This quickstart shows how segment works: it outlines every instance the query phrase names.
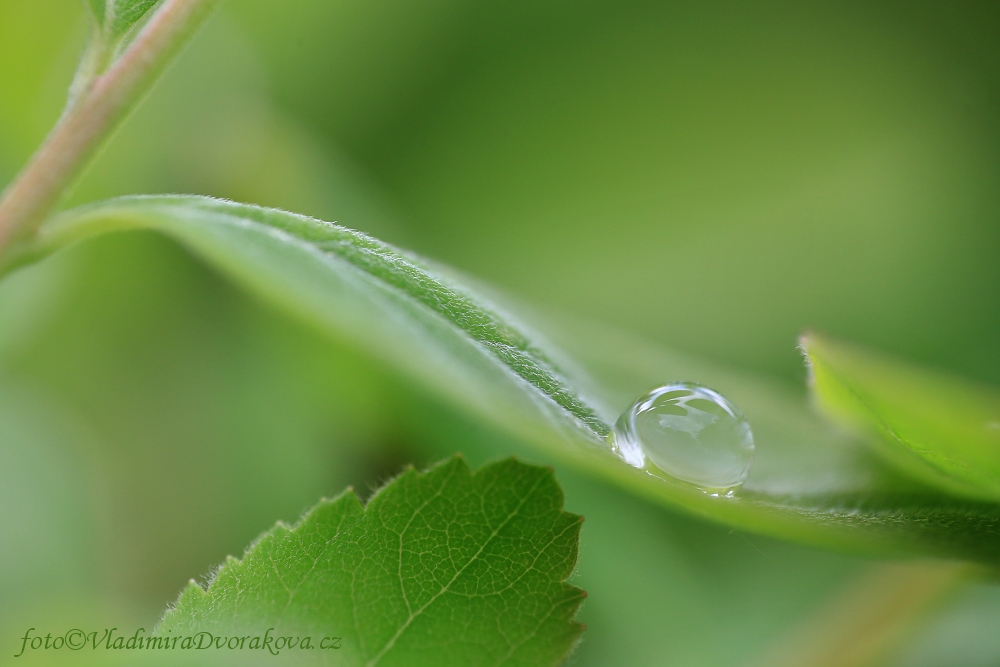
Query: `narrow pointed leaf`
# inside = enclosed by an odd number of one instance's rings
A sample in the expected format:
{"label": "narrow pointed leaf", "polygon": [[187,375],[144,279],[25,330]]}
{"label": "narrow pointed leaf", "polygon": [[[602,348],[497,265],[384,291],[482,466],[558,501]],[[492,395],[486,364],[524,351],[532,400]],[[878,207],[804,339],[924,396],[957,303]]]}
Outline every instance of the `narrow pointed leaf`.
{"label": "narrow pointed leaf", "polygon": [[907,473],[951,493],[988,500],[1000,500],[1000,395],[997,391],[919,368],[816,335],[803,337],[802,344],[812,367],[812,388],[817,404],[834,418],[873,435],[877,450],[885,459]]}
{"label": "narrow pointed leaf", "polygon": [[[153,229],[170,236],[241,285],[384,364],[415,385],[533,445],[547,456],[572,464],[658,502],[740,528],[815,545],[874,554],[926,554],[1000,563],[1000,503],[957,497],[883,463],[866,440],[842,433],[812,413],[803,399],[788,396],[763,381],[727,373],[622,336],[575,323],[567,328],[545,323],[547,339],[448,272],[347,228],[284,212],[198,197],[159,196],[122,198],[71,210],[45,223],[36,237],[20,246],[9,258],[8,269],[94,235],[129,229]],[[603,440],[620,412],[647,390],[675,379],[707,384],[736,402],[749,419],[756,439],[755,461],[745,484],[733,498],[714,497],[688,485],[658,479],[621,461]]]}
{"label": "narrow pointed leaf", "polygon": [[[279,641],[278,650],[316,664],[344,666],[389,666],[554,665],[567,655],[583,628],[572,619],[585,594],[564,582],[575,566],[581,517],[562,512],[563,496],[550,470],[509,460],[490,465],[474,473],[457,457],[425,473],[406,472],[383,488],[364,508],[352,491],[317,505],[294,528],[279,524],[253,544],[241,560],[231,559],[216,572],[207,590],[192,582],[155,631],[161,638],[209,632],[216,636],[255,635],[311,637],[306,649],[299,638],[294,649]],[[266,649],[247,646],[245,650],[258,654]]]}

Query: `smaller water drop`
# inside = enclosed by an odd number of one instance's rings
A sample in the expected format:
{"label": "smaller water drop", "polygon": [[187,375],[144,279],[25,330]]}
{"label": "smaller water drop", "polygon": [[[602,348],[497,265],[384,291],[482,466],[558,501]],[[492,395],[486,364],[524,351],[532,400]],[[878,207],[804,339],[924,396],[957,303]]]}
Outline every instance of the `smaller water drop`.
{"label": "smaller water drop", "polygon": [[675,479],[692,484],[711,494],[731,494],[746,480],[753,460],[754,442],[749,423],[737,406],[716,391],[694,383],[676,382],[658,388],[639,398],[618,420],[608,438],[613,451],[626,462],[662,479]]}

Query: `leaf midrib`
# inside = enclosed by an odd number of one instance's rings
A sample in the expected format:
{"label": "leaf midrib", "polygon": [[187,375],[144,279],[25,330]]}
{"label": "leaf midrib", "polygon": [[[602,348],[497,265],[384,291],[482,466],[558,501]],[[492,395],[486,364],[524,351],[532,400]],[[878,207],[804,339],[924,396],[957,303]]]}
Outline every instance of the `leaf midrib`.
{"label": "leaf midrib", "polygon": [[[479,557],[485,549],[507,524],[517,516],[524,505],[541,485],[543,478],[539,477],[528,491],[521,498],[516,506],[503,521],[492,531],[490,535],[480,546],[476,552],[453,576],[448,582],[423,605],[414,612],[410,612],[407,619],[374,657],[365,663],[365,667],[375,667],[379,662],[393,647],[398,639],[412,623],[418,617],[436,601],[449,590],[451,586]],[[411,520],[425,508],[430,500],[413,513]],[[439,495],[452,477],[448,477],[435,495]],[[402,588],[405,582],[400,581]]]}
{"label": "leaf midrib", "polygon": [[[192,214],[211,215],[219,222],[276,235],[322,257],[339,260],[386,289],[418,304],[458,329],[479,348],[598,438],[603,439],[611,430],[598,413],[572,390],[554,362],[506,315],[502,316],[460,288],[450,284],[415,259],[390,245],[347,227],[294,213],[200,196],[172,195],[142,195],[117,198],[79,207],[58,216],[44,226],[38,247],[24,249],[23,258],[14,264],[30,261],[35,253],[63,245],[57,237],[65,235],[76,240],[103,232],[100,221],[112,218],[136,228],[153,228],[189,243],[186,235],[171,224],[171,217],[191,220]],[[303,231],[317,236],[310,239]]]}

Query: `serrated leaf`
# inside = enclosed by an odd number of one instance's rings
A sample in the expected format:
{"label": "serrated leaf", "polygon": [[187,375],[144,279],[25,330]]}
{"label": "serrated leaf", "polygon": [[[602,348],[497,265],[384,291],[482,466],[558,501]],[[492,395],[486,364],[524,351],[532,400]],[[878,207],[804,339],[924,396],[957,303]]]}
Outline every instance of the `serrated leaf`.
{"label": "serrated leaf", "polygon": [[[571,357],[444,271],[364,235],[336,225],[280,211],[198,197],[158,196],[111,200],[69,211],[45,223],[35,238],[19,246],[9,259],[8,269],[94,235],[128,229],[153,229],[172,237],[246,288],[375,358],[404,377],[460,408],[521,438],[553,456],[649,498],[736,527],[809,544],[874,554],[927,554],[1000,563],[1000,504],[968,501],[945,494],[884,466],[865,441],[843,434],[812,414],[803,400],[787,396],[758,379],[735,376],[614,334],[587,332],[578,324],[563,332],[550,327]],[[604,440],[609,425],[638,395],[669,380],[689,380],[712,386],[738,403],[752,424],[757,446],[754,465],[741,491],[733,498],[715,498],[691,486],[658,479],[614,457]]]}
{"label": "serrated leaf", "polygon": [[[251,546],[241,560],[231,559],[216,572],[207,589],[191,583],[155,631],[162,637],[206,632],[243,634],[273,630],[271,636],[310,636],[313,649],[296,648],[285,651],[330,665],[406,666],[554,665],[567,655],[583,628],[572,619],[585,594],[564,582],[575,566],[581,517],[562,512],[563,495],[550,470],[509,460],[489,465],[473,474],[457,456],[423,474],[409,470],[382,488],[364,508],[352,490],[316,506],[293,528],[279,524]],[[322,650],[319,645],[325,637],[338,637],[338,649]]]}
{"label": "serrated leaf", "polygon": [[803,338],[802,347],[810,360],[812,391],[818,405],[833,418],[873,435],[877,450],[888,461],[906,472],[948,492],[988,500],[1000,500],[1000,394],[990,388],[974,385],[952,377],[908,365],[856,347],[813,334]]}

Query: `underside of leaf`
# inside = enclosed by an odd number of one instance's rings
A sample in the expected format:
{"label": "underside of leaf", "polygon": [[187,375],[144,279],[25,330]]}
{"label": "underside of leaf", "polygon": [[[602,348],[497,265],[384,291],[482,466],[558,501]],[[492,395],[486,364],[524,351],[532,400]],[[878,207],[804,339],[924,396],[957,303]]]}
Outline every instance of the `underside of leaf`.
{"label": "underside of leaf", "polygon": [[[675,355],[633,338],[588,325],[548,321],[530,328],[442,271],[363,234],[304,216],[202,197],[156,196],[109,200],[61,214],[43,225],[36,237],[16,248],[5,269],[31,262],[70,244],[107,232],[144,228],[164,233],[249,290],[376,360],[422,389],[561,460],[653,500],[742,529],[829,548],[881,555],[932,555],[1000,563],[1000,505],[991,500],[961,498],[897,467],[887,465],[865,440],[840,431],[810,412],[805,402],[758,378],[744,377]],[[715,497],[690,485],[657,478],[616,458],[603,439],[616,415],[650,389],[678,379],[710,386],[738,404],[754,429],[756,457],[744,486],[734,497]]]}

